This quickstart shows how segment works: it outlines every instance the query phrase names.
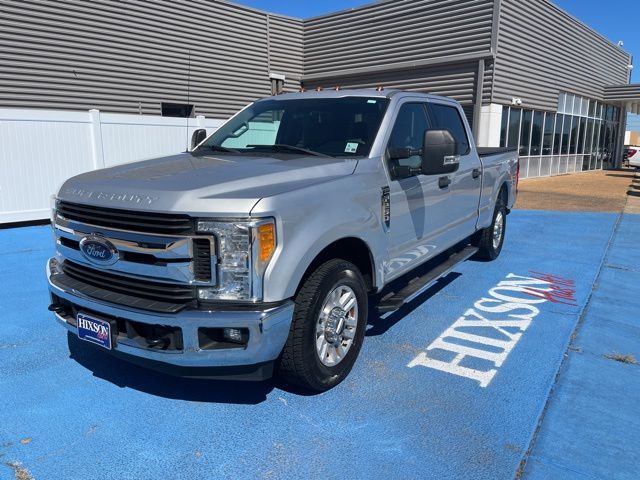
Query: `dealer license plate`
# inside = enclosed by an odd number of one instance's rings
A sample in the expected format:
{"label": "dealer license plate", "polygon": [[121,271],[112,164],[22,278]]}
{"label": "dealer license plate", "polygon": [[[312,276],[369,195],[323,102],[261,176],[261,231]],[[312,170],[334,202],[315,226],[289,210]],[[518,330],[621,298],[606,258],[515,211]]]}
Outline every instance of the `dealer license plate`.
{"label": "dealer license plate", "polygon": [[111,350],[112,348],[111,326],[109,322],[81,313],[77,313],[77,321],[78,337],[82,340],[93,343],[107,349]]}

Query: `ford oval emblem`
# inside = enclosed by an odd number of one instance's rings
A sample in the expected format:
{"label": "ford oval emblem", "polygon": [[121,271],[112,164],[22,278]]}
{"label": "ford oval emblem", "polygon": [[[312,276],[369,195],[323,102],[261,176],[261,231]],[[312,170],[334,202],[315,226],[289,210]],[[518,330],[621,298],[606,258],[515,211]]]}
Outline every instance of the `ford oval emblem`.
{"label": "ford oval emblem", "polygon": [[113,244],[104,238],[97,235],[90,235],[82,238],[79,244],[80,250],[84,257],[93,263],[100,265],[112,265],[118,261],[119,257],[118,251]]}

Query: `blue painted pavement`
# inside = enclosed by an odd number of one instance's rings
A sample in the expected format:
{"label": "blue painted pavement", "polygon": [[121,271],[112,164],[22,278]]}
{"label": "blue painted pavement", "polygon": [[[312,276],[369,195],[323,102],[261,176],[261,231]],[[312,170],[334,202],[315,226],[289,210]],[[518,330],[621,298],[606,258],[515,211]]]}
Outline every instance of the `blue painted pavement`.
{"label": "blue painted pavement", "polygon": [[637,480],[640,476],[640,366],[616,362],[606,356],[632,354],[636,360],[640,359],[640,247],[640,215],[625,215],[620,222],[577,335],[562,369],[526,468],[524,478],[533,480],[544,479],[622,479]]}
{"label": "blue painted pavement", "polygon": [[[511,216],[503,255],[493,263],[468,261],[438,285],[386,320],[374,319],[357,363],[348,379],[334,390],[315,396],[302,396],[268,382],[259,385],[177,379],[126,364],[66,334],[47,311],[48,299],[44,276],[44,262],[52,252],[52,238],[48,226],[0,231],[0,275],[2,315],[0,333],[0,479],[13,478],[14,472],[6,463],[19,463],[39,479],[345,478],[511,479],[531,440],[572,333],[591,291],[617,218],[614,214],[583,214],[515,211]],[[545,290],[511,291],[511,295],[530,302],[529,310],[520,309],[522,328],[483,329],[450,329],[482,298],[506,308],[495,296],[509,297],[509,287],[495,287],[512,275],[531,276],[533,271],[576,281],[566,302],[560,287],[549,300],[538,297]],[[475,354],[456,357],[455,350],[467,347]],[[448,349],[430,349],[437,341],[448,342]],[[486,385],[469,377],[474,372],[482,374]]]}

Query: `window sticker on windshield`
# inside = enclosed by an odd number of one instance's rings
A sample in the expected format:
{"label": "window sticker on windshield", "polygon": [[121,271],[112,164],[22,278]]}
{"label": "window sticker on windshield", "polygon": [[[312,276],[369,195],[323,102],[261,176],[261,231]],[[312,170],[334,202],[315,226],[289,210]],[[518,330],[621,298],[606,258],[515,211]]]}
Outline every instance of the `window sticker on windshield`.
{"label": "window sticker on windshield", "polygon": [[345,153],[356,153],[358,149],[359,144],[354,142],[349,142],[348,144],[347,142],[345,149]]}
{"label": "window sticker on windshield", "polygon": [[372,104],[376,104],[377,102],[377,100],[369,99],[367,103]]}

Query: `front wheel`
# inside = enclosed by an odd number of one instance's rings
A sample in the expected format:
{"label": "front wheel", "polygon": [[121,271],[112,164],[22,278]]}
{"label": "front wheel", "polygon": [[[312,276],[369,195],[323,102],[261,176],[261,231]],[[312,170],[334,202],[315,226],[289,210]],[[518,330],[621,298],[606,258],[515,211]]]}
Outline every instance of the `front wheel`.
{"label": "front wheel", "polygon": [[344,380],[354,365],[363,341],[367,322],[368,299],[364,279],[356,266],[344,260],[335,259],[322,264],[306,279],[295,298],[294,316],[287,341],[276,366],[277,374],[287,382],[315,391],[324,391],[332,388]]}
{"label": "front wheel", "polygon": [[476,232],[472,239],[472,244],[480,249],[477,254],[478,258],[491,261],[496,259],[500,255],[504,242],[506,227],[507,211],[502,194],[497,200],[493,216],[492,224],[489,227]]}

